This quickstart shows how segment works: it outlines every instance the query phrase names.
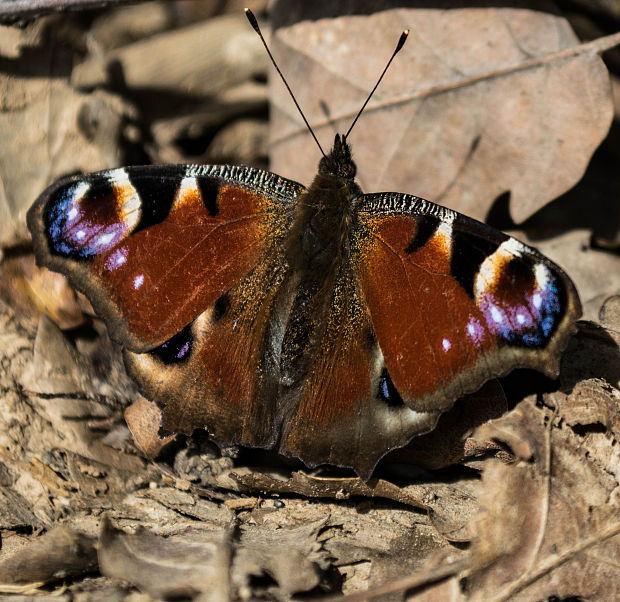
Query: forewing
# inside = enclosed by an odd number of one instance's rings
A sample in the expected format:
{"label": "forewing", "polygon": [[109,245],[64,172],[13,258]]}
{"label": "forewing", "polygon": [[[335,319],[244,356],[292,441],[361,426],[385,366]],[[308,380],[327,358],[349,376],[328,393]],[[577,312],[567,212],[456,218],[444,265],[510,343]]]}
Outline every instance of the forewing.
{"label": "forewing", "polygon": [[407,405],[419,411],[444,410],[463,394],[477,390],[487,379],[504,374],[517,367],[535,368],[551,376],[557,375],[560,355],[581,313],[580,303],[573,284],[560,268],[531,248],[486,225],[419,198],[397,193],[366,194],[359,199],[353,227],[354,262],[366,305],[391,380]]}
{"label": "forewing", "polygon": [[143,352],[163,344],[186,326],[247,275],[269,250],[280,242],[290,224],[292,203],[304,187],[273,174],[245,167],[213,166],[148,166],[119,169],[65,179],[46,190],[29,211],[28,219],[38,263],[65,274],[74,286],[86,294],[98,314],[103,317],[113,338],[134,352]]}

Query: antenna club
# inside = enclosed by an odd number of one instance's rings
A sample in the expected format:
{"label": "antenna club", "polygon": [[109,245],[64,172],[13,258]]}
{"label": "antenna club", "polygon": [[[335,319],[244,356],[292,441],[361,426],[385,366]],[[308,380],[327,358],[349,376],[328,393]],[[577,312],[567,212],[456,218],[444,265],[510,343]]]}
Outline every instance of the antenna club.
{"label": "antenna club", "polygon": [[409,29],[405,29],[402,33],[399,40],[395,51],[394,54],[398,53],[401,50],[405,43],[409,34]]}
{"label": "antenna club", "polygon": [[260,29],[256,18],[252,11],[249,8],[245,7],[244,10],[246,16],[249,22],[255,31],[260,34]]}

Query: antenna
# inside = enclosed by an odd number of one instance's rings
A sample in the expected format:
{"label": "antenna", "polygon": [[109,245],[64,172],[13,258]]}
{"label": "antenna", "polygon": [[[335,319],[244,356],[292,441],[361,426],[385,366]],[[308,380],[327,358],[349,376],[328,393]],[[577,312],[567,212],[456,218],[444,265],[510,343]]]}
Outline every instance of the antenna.
{"label": "antenna", "polygon": [[378,87],[389,67],[394,58],[404,45],[409,34],[409,30],[405,29],[402,33],[397,44],[397,46],[375,85],[368,96],[348,130],[344,136],[345,141],[346,140],[374,93]]}
{"label": "antenna", "polygon": [[317,138],[305,116],[294,95],[271,53],[263,36],[255,16],[249,8],[244,9],[247,18],[253,28],[259,36],[271,61],[289,93],[305,124],[311,134],[324,158],[327,158]]}

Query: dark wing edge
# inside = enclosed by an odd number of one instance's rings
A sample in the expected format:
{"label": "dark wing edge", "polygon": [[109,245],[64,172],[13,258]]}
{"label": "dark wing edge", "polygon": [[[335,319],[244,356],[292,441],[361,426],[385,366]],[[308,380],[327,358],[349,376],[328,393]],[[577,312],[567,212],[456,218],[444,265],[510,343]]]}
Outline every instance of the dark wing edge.
{"label": "dark wing edge", "polygon": [[[97,229],[86,233],[94,241],[94,232],[101,239],[118,238],[101,246],[107,255],[119,246],[118,242],[148,229],[151,225],[163,223],[178,197],[182,183],[190,179],[197,183],[205,209],[211,216],[217,212],[217,190],[224,186],[265,198],[285,211],[305,189],[302,185],[266,171],[242,166],[210,165],[150,165],[114,169],[63,178],[50,186],[40,195],[28,212],[27,222],[32,238],[37,265],[65,274],[72,286],[88,297],[96,313],[104,319],[113,338],[133,351],[142,352],[154,347],[164,341],[148,341],[130,332],[125,318],[110,299],[110,293],[90,271],[87,260],[98,261],[100,249],[89,248],[75,239],[76,231],[72,231],[73,239],[67,239],[69,212],[79,206],[70,202],[83,200],[80,211],[84,210],[84,221],[96,223]],[[90,189],[95,190],[97,198],[86,198]],[[195,311],[188,323],[201,312]]]}

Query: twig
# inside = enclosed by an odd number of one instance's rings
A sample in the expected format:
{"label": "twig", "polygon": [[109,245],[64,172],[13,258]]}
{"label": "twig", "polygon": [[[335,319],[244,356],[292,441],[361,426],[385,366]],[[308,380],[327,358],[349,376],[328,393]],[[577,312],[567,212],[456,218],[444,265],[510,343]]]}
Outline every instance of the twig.
{"label": "twig", "polygon": [[[519,62],[511,65],[458,80],[407,93],[405,97],[394,97],[373,103],[366,108],[367,114],[385,107],[393,107],[430,97],[473,85],[479,82],[502,77],[526,70],[537,68],[552,62],[589,54],[599,54],[620,44],[620,31],[591,41]],[[329,121],[317,121],[312,123],[313,128],[317,129],[327,125],[331,122],[351,118],[357,111],[347,111],[337,114],[332,114]],[[277,144],[305,133],[305,128],[299,128],[273,140],[273,144]]]}
{"label": "twig", "polygon": [[469,556],[456,561],[439,566],[421,573],[416,573],[364,591],[354,593],[349,595],[324,598],[319,599],[315,602],[363,602],[374,598],[392,593],[402,592],[423,586],[430,585],[462,573],[470,568],[471,561]]}

